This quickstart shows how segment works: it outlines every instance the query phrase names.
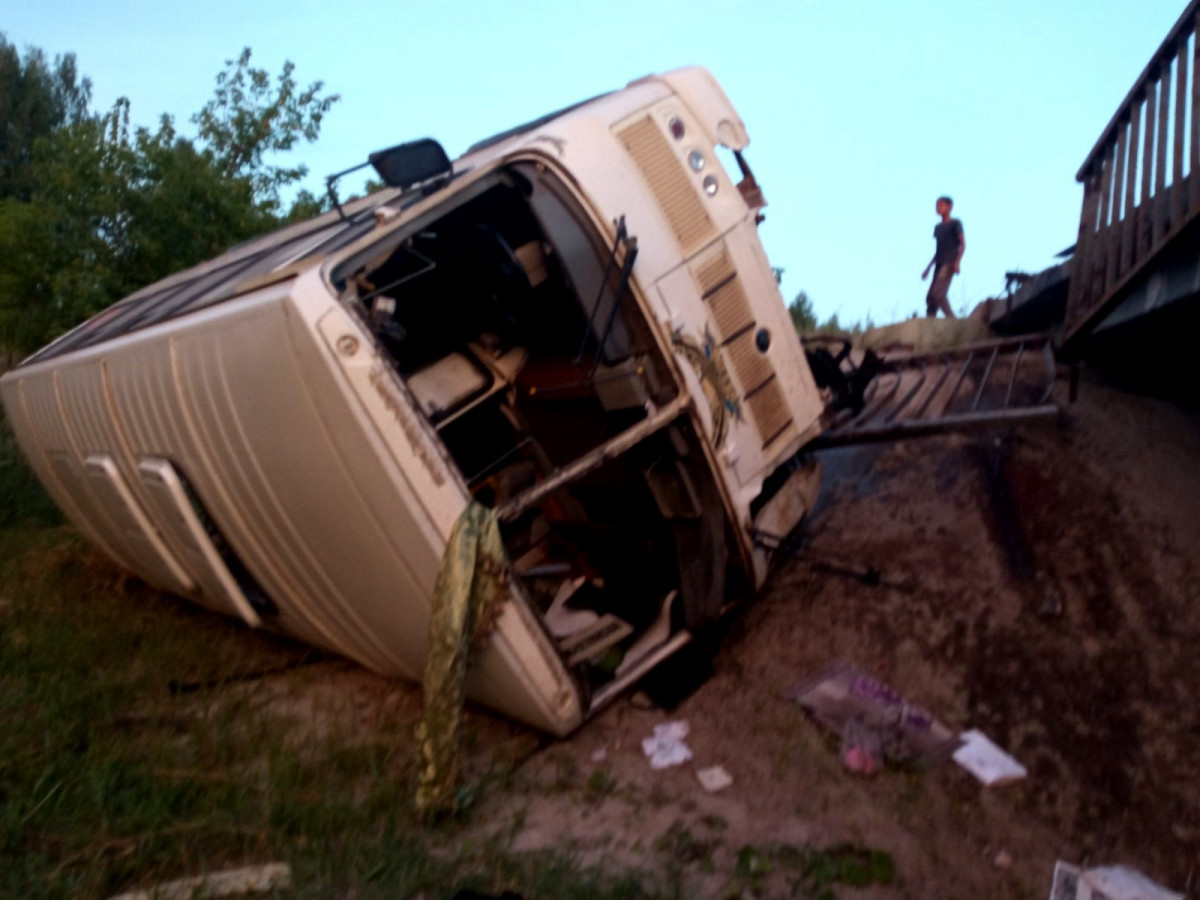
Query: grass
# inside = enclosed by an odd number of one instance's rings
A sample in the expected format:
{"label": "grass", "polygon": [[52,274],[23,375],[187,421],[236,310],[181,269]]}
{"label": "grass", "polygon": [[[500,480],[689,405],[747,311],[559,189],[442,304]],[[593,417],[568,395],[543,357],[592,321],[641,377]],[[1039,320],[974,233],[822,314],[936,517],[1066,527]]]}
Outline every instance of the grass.
{"label": "grass", "polygon": [[601,898],[662,896],[642,873],[609,873],[582,867],[562,853],[516,854],[495,843],[477,847],[461,838],[467,822],[428,827],[411,812],[415,772],[409,726],[380,721],[356,723],[350,703],[329,702],[319,729],[295,712],[295,704],[275,703],[252,673],[293,668],[270,679],[273,692],[310,697],[317,670],[303,668],[313,651],[271,635],[255,632],[148,588],[105,561],[66,524],[22,461],[0,418],[0,756],[0,896],[30,898],[97,897],[228,867],[285,860],[293,867],[293,886],[280,897],[449,897],[462,888],[497,894],[508,889],[527,897]]}
{"label": "grass", "polygon": [[28,467],[21,456],[14,438],[0,407],[0,529],[19,528],[36,528],[57,525],[63,522],[61,514]]}
{"label": "grass", "polygon": [[[283,860],[292,867],[292,885],[280,897],[451,898],[462,888],[496,896],[507,890],[524,897],[593,900],[689,896],[686,881],[697,874],[719,878],[729,824],[715,815],[698,819],[699,837],[678,820],[654,842],[655,873],[586,867],[565,851],[518,853],[508,849],[521,823],[480,839],[487,793],[507,789],[503,779],[488,775],[468,786],[474,799],[459,819],[432,827],[412,811],[416,770],[411,717],[376,715],[365,721],[351,698],[329,684],[331,667],[341,665],[306,647],[229,621],[145,586],[108,563],[65,522],[22,460],[0,416],[0,898],[100,897],[221,869]],[[730,886],[739,897],[785,881],[792,896],[832,897],[832,886],[888,883],[892,862],[884,855],[852,847],[822,851],[745,847],[730,861]],[[672,800],[657,782],[645,796],[629,796],[607,766],[584,776],[571,753],[561,746],[547,752],[554,778],[548,794],[571,793],[586,810],[618,798],[661,808]]]}
{"label": "grass", "polygon": [[798,847],[779,845],[767,847],[744,846],[738,851],[734,873],[733,890],[740,896],[748,892],[753,896],[764,896],[771,876],[777,872],[789,886],[789,896],[829,900],[836,898],[834,885],[842,885],[857,888],[875,884],[888,885],[895,881],[894,863],[888,853],[877,850],[844,844],[826,848]]}

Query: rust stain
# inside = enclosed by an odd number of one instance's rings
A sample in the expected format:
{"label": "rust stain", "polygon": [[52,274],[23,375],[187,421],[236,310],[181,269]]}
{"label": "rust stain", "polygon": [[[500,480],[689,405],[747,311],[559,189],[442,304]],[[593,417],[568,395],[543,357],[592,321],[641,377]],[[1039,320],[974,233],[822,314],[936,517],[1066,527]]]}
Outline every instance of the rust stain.
{"label": "rust stain", "polygon": [[442,486],[445,482],[445,474],[438,459],[431,453],[426,440],[416,425],[406,413],[395,386],[385,372],[378,366],[372,368],[369,374],[369,382],[400,427],[413,453],[420,459],[436,486]]}

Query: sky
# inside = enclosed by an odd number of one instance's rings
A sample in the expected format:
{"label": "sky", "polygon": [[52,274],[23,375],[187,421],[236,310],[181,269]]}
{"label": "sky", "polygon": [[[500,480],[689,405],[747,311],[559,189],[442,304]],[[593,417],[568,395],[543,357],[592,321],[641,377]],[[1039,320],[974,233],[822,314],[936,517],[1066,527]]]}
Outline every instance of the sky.
{"label": "sky", "polygon": [[16,46],[76,54],[80,71],[92,78],[94,108],[104,111],[121,95],[130,98],[133,122],[152,126],[164,112],[173,115],[182,134],[194,133],[188,119],[208,100],[223,64],[249,45],[253,63],[275,74],[290,59],[301,84],[319,80],[342,98],[325,120],[320,140],[279,161],[307,163],[309,189],[321,193],[325,175],[363,161],[373,151],[419,137],[435,136],[453,157],[477,139],[654,72],[697,63],[712,70],[741,114],[752,140],[746,155],[769,203],[760,233],[772,265],[785,269],[781,288],[786,301],[806,290],[820,318],[886,323],[925,309],[921,271],[933,255],[934,200],[949,193],[964,227],[967,249],[949,297],[957,310],[1002,293],[1006,270],[1039,271],[1075,241],[1083,192],[1073,176],[1129,89],[1186,5],[1184,0],[1018,0],[987,4],[976,0],[801,0],[739,3],[686,0],[578,4],[516,0],[489,2],[194,0],[47,0],[13,3],[0,14],[0,31]]}

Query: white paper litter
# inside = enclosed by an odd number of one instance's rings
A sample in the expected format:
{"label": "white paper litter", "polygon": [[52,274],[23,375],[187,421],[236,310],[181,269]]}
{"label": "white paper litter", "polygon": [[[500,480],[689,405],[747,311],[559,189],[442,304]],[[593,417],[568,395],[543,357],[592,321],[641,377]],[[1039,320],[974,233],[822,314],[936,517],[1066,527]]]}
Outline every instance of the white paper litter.
{"label": "white paper litter", "polygon": [[652,768],[661,769],[678,765],[692,759],[692,752],[683,740],[689,733],[688,723],[683,720],[655,725],[653,737],[643,738],[642,745],[644,753],[650,761]]}
{"label": "white paper litter", "polygon": [[1184,900],[1184,895],[1168,890],[1157,884],[1136,870],[1123,866],[1108,866],[1089,869],[1083,873],[1086,879],[1094,884],[1097,891],[1112,900]]}
{"label": "white paper litter", "polygon": [[1083,870],[1060,860],[1056,863],[1050,896],[1050,900],[1184,900],[1184,895],[1170,891],[1153,882],[1136,870],[1125,866],[1107,866]]}
{"label": "white paper litter", "polygon": [[985,785],[991,786],[1004,784],[1023,779],[1027,774],[1027,770],[1020,764],[991,741],[980,731],[972,729],[962,733],[959,738],[964,742],[953,754],[953,759]]}
{"label": "white paper litter", "polygon": [[696,771],[697,777],[704,789],[711,793],[717,792],[731,785],[734,781],[727,771],[720,765],[707,768]]}

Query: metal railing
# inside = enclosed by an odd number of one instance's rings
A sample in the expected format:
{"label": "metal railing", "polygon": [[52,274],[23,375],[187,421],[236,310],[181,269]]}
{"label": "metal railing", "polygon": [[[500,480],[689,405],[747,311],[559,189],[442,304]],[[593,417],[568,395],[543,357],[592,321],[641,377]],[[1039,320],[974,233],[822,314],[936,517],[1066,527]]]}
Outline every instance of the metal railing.
{"label": "metal railing", "polygon": [[994,340],[931,353],[884,353],[880,358],[882,365],[863,393],[861,406],[835,410],[827,417],[822,434],[805,446],[807,450],[889,441],[1012,424],[1057,417],[1060,408],[1050,400],[1058,373],[1049,335],[1037,334]]}
{"label": "metal railing", "polygon": [[1144,69],[1093,147],[1076,177],[1085,187],[1063,335],[1069,341],[1086,333],[1119,300],[1123,292],[1200,212],[1200,147],[1200,79],[1194,76],[1200,56],[1200,41],[1196,41],[1200,0],[1192,0]]}

